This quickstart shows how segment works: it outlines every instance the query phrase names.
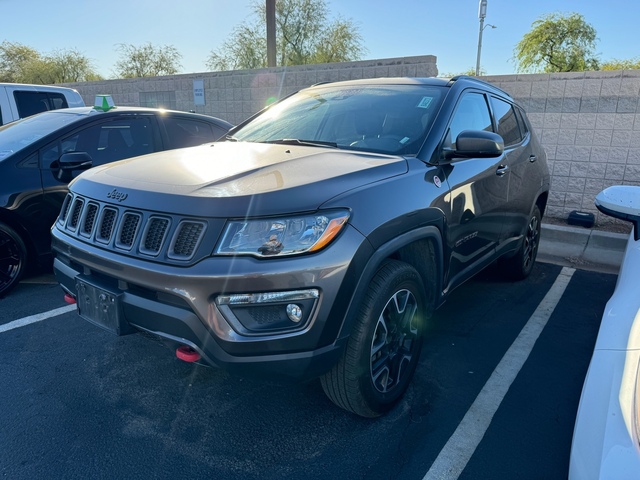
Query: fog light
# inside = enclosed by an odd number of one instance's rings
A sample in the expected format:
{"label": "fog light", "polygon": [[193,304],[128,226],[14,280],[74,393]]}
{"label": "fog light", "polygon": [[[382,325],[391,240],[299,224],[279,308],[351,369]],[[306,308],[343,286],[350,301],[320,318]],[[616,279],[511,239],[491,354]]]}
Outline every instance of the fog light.
{"label": "fog light", "polygon": [[274,335],[302,330],[307,327],[312,320],[315,308],[319,300],[320,293],[318,289],[308,289],[279,292],[240,293],[221,295],[216,297],[215,301],[220,312],[235,331],[243,335],[261,335],[270,334]]}
{"label": "fog light", "polygon": [[302,310],[299,305],[293,304],[288,304],[286,308],[287,314],[290,320],[295,323],[299,323],[301,321],[303,314]]}

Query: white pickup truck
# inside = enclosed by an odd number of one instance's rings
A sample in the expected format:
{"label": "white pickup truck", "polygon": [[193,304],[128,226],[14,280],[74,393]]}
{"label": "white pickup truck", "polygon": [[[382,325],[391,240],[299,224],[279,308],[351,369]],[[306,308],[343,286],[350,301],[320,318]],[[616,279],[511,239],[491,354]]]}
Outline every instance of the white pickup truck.
{"label": "white pickup truck", "polygon": [[35,85],[8,83],[0,83],[0,126],[22,118],[44,111],[70,107],[77,107],[85,105],[83,100],[79,93],[75,90],[70,88],[57,86]]}

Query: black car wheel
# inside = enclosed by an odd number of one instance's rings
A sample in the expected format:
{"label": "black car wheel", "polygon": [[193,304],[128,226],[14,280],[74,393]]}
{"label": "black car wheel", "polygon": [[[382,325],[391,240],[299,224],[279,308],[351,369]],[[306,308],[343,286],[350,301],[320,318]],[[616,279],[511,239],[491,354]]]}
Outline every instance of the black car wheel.
{"label": "black car wheel", "polygon": [[27,251],[24,243],[18,234],[10,227],[0,221],[0,297],[6,295],[19,281],[24,271],[27,259]]}
{"label": "black car wheel", "polygon": [[424,336],[427,308],[422,280],[414,268],[404,262],[390,261],[384,264],[371,283],[345,351],[337,365],[321,378],[323,388],[328,397],[338,406],[364,417],[376,417],[388,411],[402,397],[410,382],[419,359]]}
{"label": "black car wheel", "polygon": [[516,254],[507,258],[500,259],[499,264],[501,268],[507,277],[514,280],[520,280],[528,277],[532,270],[536,259],[540,240],[541,224],[541,214],[539,208],[535,206],[532,213],[523,236],[522,244]]}

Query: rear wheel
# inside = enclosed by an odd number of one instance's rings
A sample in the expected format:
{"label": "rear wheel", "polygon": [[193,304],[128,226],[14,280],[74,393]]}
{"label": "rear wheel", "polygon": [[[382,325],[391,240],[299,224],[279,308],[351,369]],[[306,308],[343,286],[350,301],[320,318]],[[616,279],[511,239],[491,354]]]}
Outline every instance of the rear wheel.
{"label": "rear wheel", "polygon": [[376,417],[391,409],[406,391],[418,363],[426,325],[427,304],[422,280],[414,268],[404,262],[390,261],[383,265],[371,283],[343,355],[337,365],[321,378],[323,390],[336,405],[364,417]]}
{"label": "rear wheel", "polygon": [[4,223],[0,222],[0,297],[6,295],[19,281],[26,267],[27,255],[27,251],[24,243],[16,231]]}
{"label": "rear wheel", "polygon": [[515,280],[520,280],[528,277],[532,270],[536,259],[540,240],[541,222],[541,214],[539,208],[535,206],[528,223],[521,246],[514,256],[503,258],[498,261],[501,269],[508,278]]}

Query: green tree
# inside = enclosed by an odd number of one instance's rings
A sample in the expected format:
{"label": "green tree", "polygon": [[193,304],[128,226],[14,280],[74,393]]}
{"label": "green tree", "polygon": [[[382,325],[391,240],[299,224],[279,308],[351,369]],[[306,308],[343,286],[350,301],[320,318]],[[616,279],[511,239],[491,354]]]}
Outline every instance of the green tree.
{"label": "green tree", "polygon": [[53,83],[70,83],[91,81],[100,80],[101,76],[97,72],[92,61],[87,57],[74,48],[67,50],[59,50],[48,56],[47,60],[53,64]]}
{"label": "green tree", "polygon": [[25,70],[28,68],[29,63],[40,60],[41,56],[39,52],[22,44],[10,42],[5,40],[0,45],[0,82],[24,83]]}
{"label": "green tree", "polygon": [[[326,0],[277,0],[276,5],[276,24],[277,64],[281,66],[350,61],[359,59],[365,51],[361,37],[356,26],[352,21],[339,18],[332,21],[328,20],[329,12]],[[229,39],[225,41],[219,49],[212,51],[206,62],[207,67],[213,70],[248,69],[267,67],[266,48],[266,6],[264,1],[255,1],[252,6],[256,19],[236,27]]]}
{"label": "green tree", "polygon": [[177,74],[181,67],[180,60],[182,56],[174,46],[167,45],[158,47],[149,42],[143,45],[137,46],[130,44],[119,44],[118,47],[120,54],[119,60],[115,63],[115,75],[119,78],[135,78]]}
{"label": "green tree", "polygon": [[597,38],[595,29],[578,13],[563,14],[553,13],[544,16],[536,20],[532,25],[532,29],[526,33],[516,46],[514,52],[518,72],[566,72],[592,70],[598,70],[599,63],[594,51]]}
{"label": "green tree", "polygon": [[602,63],[601,70],[623,70],[640,69],[640,57],[634,57],[636,58],[621,60],[617,59],[613,59],[606,62]]}
{"label": "green tree", "polygon": [[75,49],[67,50],[60,50],[48,55],[44,55],[30,47],[21,44],[4,41],[0,46],[0,81],[7,82],[43,84],[48,84],[78,82],[95,80],[100,78],[93,66],[91,60]]}

